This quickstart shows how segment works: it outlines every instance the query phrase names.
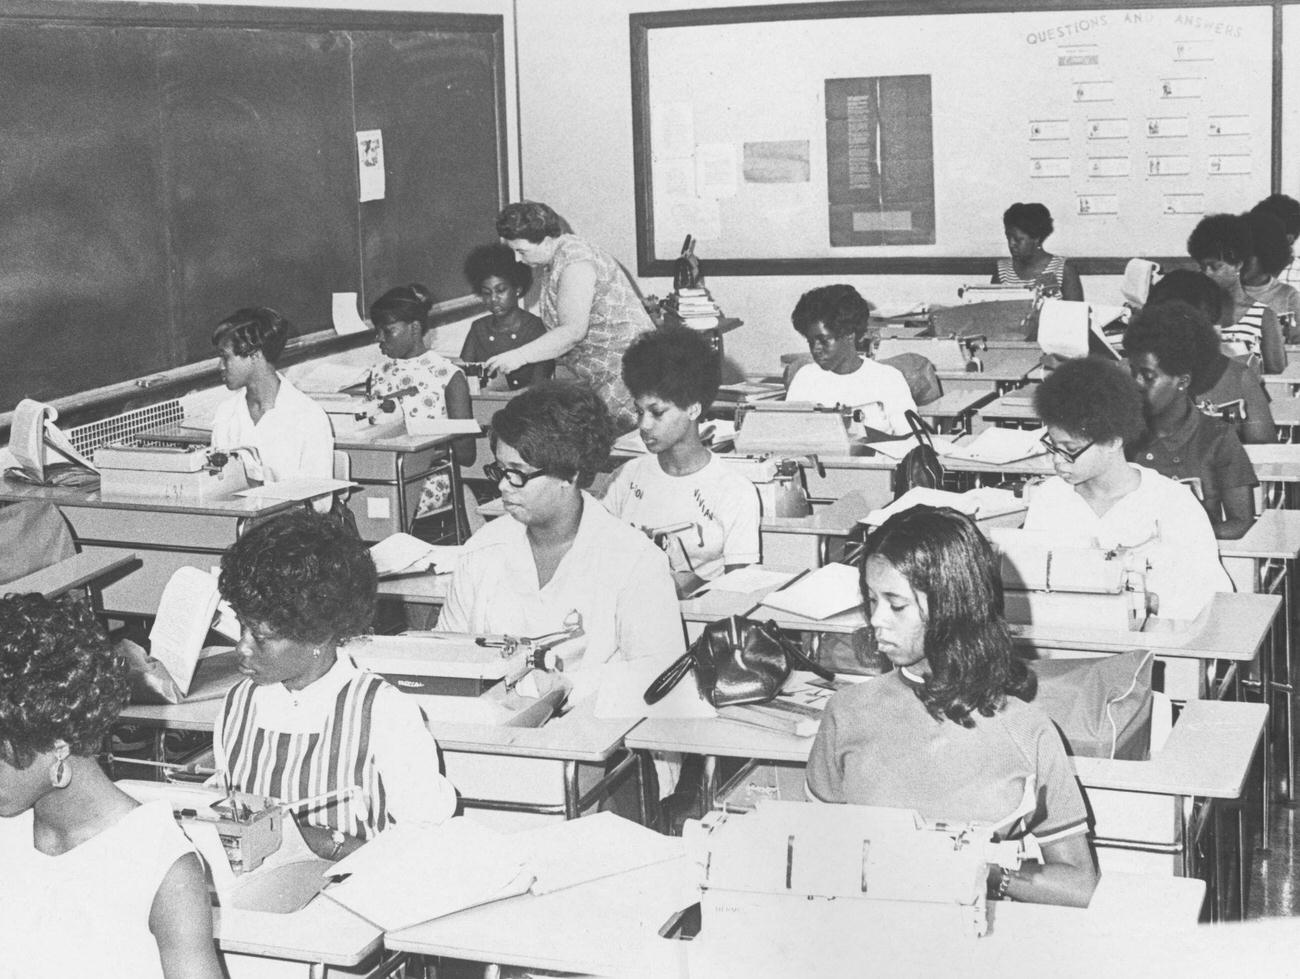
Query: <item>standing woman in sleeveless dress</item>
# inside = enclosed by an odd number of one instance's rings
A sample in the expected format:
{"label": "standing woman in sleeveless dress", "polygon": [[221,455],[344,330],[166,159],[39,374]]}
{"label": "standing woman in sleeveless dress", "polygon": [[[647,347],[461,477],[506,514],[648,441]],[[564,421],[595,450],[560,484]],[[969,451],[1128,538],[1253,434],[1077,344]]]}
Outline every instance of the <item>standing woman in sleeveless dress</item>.
{"label": "standing woman in sleeveless dress", "polygon": [[539,271],[540,288],[539,309],[547,334],[517,348],[494,355],[485,362],[490,372],[509,374],[529,364],[553,359],[579,381],[592,388],[606,405],[620,434],[636,426],[635,406],[621,378],[622,356],[634,338],[655,328],[634,285],[618,261],[601,248],[571,233],[567,224],[550,206],[532,201],[509,204],[497,217],[496,232],[521,261]]}
{"label": "standing woman in sleeveless dress", "polygon": [[1076,271],[1063,257],[1049,253],[1043,247],[1043,242],[1055,230],[1051,214],[1044,204],[1016,202],[1004,212],[1004,229],[1010,257],[999,260],[991,282],[995,284],[1019,285],[1038,290],[1043,297],[1079,301],[1083,299],[1082,285]]}

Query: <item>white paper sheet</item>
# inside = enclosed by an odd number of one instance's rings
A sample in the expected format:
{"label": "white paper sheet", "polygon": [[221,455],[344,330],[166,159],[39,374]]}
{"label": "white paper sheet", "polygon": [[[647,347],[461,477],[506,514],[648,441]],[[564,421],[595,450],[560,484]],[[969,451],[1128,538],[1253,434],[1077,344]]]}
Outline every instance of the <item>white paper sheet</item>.
{"label": "white paper sheet", "polygon": [[259,501],[270,500],[306,500],[350,488],[353,484],[346,481],[320,477],[302,477],[265,484],[237,492],[233,495]]}
{"label": "white paper sheet", "polygon": [[857,568],[842,564],[830,564],[817,569],[785,588],[770,594],[763,600],[765,606],[809,618],[821,620],[860,606],[862,602]]}
{"label": "white paper sheet", "polygon": [[[368,332],[370,327],[361,317],[358,312],[358,294],[354,292],[332,293],[332,321],[336,335],[344,335]],[[348,373],[355,374],[356,370],[352,368]]]}
{"label": "white paper sheet", "polygon": [[187,565],[176,570],[164,588],[154,622],[149,634],[151,655],[164,665],[182,695],[188,694],[192,678],[219,599],[217,579],[209,573]]}
{"label": "white paper sheet", "polygon": [[950,458],[997,464],[1007,464],[1047,454],[1047,450],[1041,440],[1046,429],[1029,430],[992,427],[986,429],[973,439],[962,445],[953,447],[946,455]]}
{"label": "white paper sheet", "polygon": [[730,143],[709,143],[696,146],[696,186],[699,197],[717,199],[733,197],[737,193],[739,168],[737,147]]}
{"label": "white paper sheet", "polygon": [[382,130],[366,130],[356,132],[358,163],[359,187],[358,201],[364,202],[384,199],[386,191],[384,150]]}
{"label": "white paper sheet", "polygon": [[432,545],[409,534],[398,532],[371,546],[370,552],[378,573],[382,576],[434,569],[440,574],[453,571],[464,549],[462,546]]}
{"label": "white paper sheet", "polygon": [[536,894],[545,894],[587,882],[676,859],[684,854],[681,838],[663,835],[610,812],[599,812],[573,820],[550,823],[540,828],[513,834],[510,840],[520,846],[526,863],[535,873],[536,879],[530,889]]}
{"label": "white paper sheet", "polygon": [[687,675],[661,700],[652,706],[644,702],[644,692],[669,664],[660,657],[646,657],[635,660],[610,662],[603,665],[594,708],[594,715],[600,719],[619,719],[643,717],[682,719],[687,718],[710,718],[716,716],[714,708],[700,698],[693,676]]}
{"label": "white paper sheet", "polygon": [[1057,355],[1067,360],[1088,355],[1089,308],[1087,303],[1055,299],[1048,299],[1043,302],[1039,315],[1038,344],[1044,353]]}
{"label": "white paper sheet", "polygon": [[750,565],[733,570],[709,582],[699,591],[723,591],[739,593],[748,593],[783,585],[794,577],[794,573],[767,569],[757,565]]}
{"label": "white paper sheet", "polygon": [[948,507],[973,517],[992,515],[1025,507],[1012,491],[990,487],[983,487],[960,493],[917,487],[913,487],[896,500],[886,506],[872,511],[861,522],[871,526],[878,526],[890,517],[914,506]]}

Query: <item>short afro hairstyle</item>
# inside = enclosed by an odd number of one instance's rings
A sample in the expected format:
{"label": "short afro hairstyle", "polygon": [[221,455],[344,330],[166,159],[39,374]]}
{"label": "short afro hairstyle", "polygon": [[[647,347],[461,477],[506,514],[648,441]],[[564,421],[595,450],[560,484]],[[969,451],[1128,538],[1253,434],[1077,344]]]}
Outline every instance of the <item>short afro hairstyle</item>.
{"label": "short afro hairstyle", "polygon": [[524,201],[507,205],[499,214],[496,221],[496,231],[501,238],[509,240],[523,239],[536,244],[549,237],[554,238],[572,231],[567,221],[548,205],[540,202]]}
{"label": "short afro hairstyle", "polygon": [[1285,194],[1278,193],[1269,196],[1258,203],[1253,210],[1269,212],[1281,222],[1287,235],[1294,237],[1300,237],[1300,202]]}
{"label": "short afro hairstyle", "polygon": [[1148,305],[1129,325],[1124,334],[1124,351],[1129,358],[1142,354],[1151,354],[1163,372],[1170,375],[1187,375],[1192,378],[1195,389],[1197,379],[1203,379],[1221,357],[1219,336],[1205,313],[1191,305],[1177,300]]}
{"label": "short afro hairstyle", "polygon": [[572,481],[580,488],[590,487],[597,471],[607,462],[614,439],[614,424],[607,406],[591,388],[572,382],[547,381],[526,388],[493,415],[491,443],[494,451],[500,442],[510,446],[529,464],[559,478]]}
{"label": "short afro hairstyle", "polygon": [[622,359],[622,377],[632,397],[656,396],[671,402],[679,408],[685,408],[696,402],[705,410],[712,404],[720,384],[720,365],[718,355],[698,332],[684,327],[669,327],[642,334],[626,350]]}
{"label": "short afro hairstyle", "polygon": [[1292,246],[1287,239],[1286,231],[1281,221],[1273,214],[1257,208],[1242,216],[1250,231],[1254,255],[1260,270],[1270,276],[1276,276],[1292,262],[1293,256]]}
{"label": "short afro hairstyle", "polygon": [[344,642],[370,630],[375,609],[377,585],[376,567],[366,546],[330,516],[309,510],[298,510],[256,525],[240,537],[222,556],[219,589],[245,626],[262,624],[277,637],[316,645]]}
{"label": "short afro hairstyle", "polygon": [[384,293],[370,306],[370,320],[376,328],[396,323],[414,323],[420,326],[422,330],[428,328],[428,319],[433,303],[433,297],[427,288],[419,284],[411,284],[393,288]]}
{"label": "short afro hairstyle", "polygon": [[836,284],[817,288],[802,294],[791,315],[792,323],[795,330],[806,337],[814,324],[821,323],[830,334],[840,337],[849,335],[862,336],[867,332],[872,306],[852,285]]}
{"label": "short afro hairstyle", "polygon": [[1067,361],[1046,377],[1035,393],[1035,407],[1044,424],[1093,441],[1108,441],[1118,438],[1126,445],[1140,437],[1145,430],[1142,397],[1130,374],[1116,363],[1085,357]]}
{"label": "short afro hairstyle", "polygon": [[18,594],[0,598],[0,759],[21,770],[29,767],[39,753],[51,750],[58,739],[67,743],[72,755],[94,755],[128,699],[127,667],[86,605],[67,596],[53,601],[38,594]]}
{"label": "short afro hairstyle", "polygon": [[1037,202],[1015,202],[1004,213],[1003,218],[1004,230],[1017,229],[1032,238],[1043,241],[1054,232],[1054,223],[1050,212],[1046,206]]}
{"label": "short afro hairstyle", "polygon": [[267,362],[273,366],[278,363],[286,344],[291,329],[289,321],[277,311],[268,307],[246,307],[238,310],[219,323],[212,335],[212,346],[219,348],[228,344],[234,354],[240,357],[247,357],[259,350]]}
{"label": "short afro hairstyle", "polygon": [[473,291],[479,292],[488,278],[497,277],[510,284],[522,295],[531,287],[533,276],[530,268],[517,260],[513,251],[502,242],[478,246],[467,256],[464,266],[464,273]]}
{"label": "short afro hairstyle", "polygon": [[1173,301],[1183,302],[1203,312],[1212,324],[1218,322],[1223,312],[1224,293],[1213,280],[1199,271],[1179,267],[1167,273],[1152,285],[1148,295],[1147,306]]}
{"label": "short afro hairstyle", "polygon": [[1216,260],[1237,265],[1245,265],[1254,254],[1250,229],[1245,219],[1238,215],[1220,213],[1206,216],[1199,221],[1187,240],[1187,252],[1197,263]]}

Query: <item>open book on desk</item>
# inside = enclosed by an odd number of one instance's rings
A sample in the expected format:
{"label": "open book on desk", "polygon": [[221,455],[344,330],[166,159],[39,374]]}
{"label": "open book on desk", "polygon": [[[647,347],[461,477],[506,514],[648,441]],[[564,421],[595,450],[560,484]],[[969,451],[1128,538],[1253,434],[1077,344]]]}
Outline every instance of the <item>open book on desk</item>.
{"label": "open book on desk", "polygon": [[861,521],[869,526],[879,526],[891,517],[915,506],[925,506],[939,508],[947,507],[978,520],[983,520],[1023,513],[1028,506],[1011,491],[992,487],[980,487],[960,493],[921,487],[913,487],[891,503],[868,513]]}
{"label": "open book on desk", "polygon": [[497,832],[461,816],[433,828],[395,828],[382,833],[330,869],[329,876],[341,879],[322,893],[385,931],[396,930],[483,904],[530,892],[543,894],[680,857],[681,840],[663,836],[610,813],[599,813],[529,831],[509,834]]}
{"label": "open book on desk", "polygon": [[457,545],[432,545],[407,533],[397,532],[371,546],[370,552],[380,578],[385,578],[430,572],[441,574],[453,572],[465,547]]}
{"label": "open book on desk", "polygon": [[59,485],[86,486],[98,483],[98,472],[91,462],[75,449],[67,437],[56,425],[58,413],[54,406],[23,398],[15,408],[11,425],[9,449],[16,465],[5,472],[6,477],[40,486]]}

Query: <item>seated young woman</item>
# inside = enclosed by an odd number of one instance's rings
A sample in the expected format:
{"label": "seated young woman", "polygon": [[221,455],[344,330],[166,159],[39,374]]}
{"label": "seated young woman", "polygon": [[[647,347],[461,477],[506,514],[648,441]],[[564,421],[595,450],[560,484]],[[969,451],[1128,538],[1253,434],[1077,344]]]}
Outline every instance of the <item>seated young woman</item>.
{"label": "seated young woman", "polygon": [[1130,324],[1124,334],[1125,353],[1144,400],[1146,432],[1128,447],[1128,459],[1179,481],[1193,480],[1217,538],[1238,540],[1254,523],[1253,491],[1259,480],[1232,426],[1217,416],[1210,417],[1196,408],[1189,393],[1192,378],[1219,355],[1218,338],[1208,319],[1199,311],[1179,301],[1148,305]]}
{"label": "seated young woman", "polygon": [[990,893],[1024,902],[1087,906],[1098,879],[1085,805],[1059,733],[1047,715],[1030,703],[1036,692],[1036,678],[1014,654],[1003,612],[1002,585],[990,546],[969,519],[953,510],[915,507],[889,519],[868,536],[861,576],[862,593],[878,648],[895,668],[889,673],[834,694],[827,706],[807,764],[807,789],[812,797],[825,802],[911,808],[927,818],[1003,824],[1029,793],[1038,798],[1032,814],[1001,830],[1001,838],[1035,837],[1041,847],[1042,861],[1024,863],[1017,871],[990,868]]}
{"label": "seated young woman", "polygon": [[1260,204],[1243,215],[1251,234],[1254,255],[1242,273],[1242,289],[1253,302],[1263,302],[1278,316],[1285,342],[1293,343],[1300,339],[1300,290],[1280,280],[1280,276],[1290,265],[1294,257],[1292,245],[1282,221],[1269,206]]}
{"label": "seated young woman", "polygon": [[[1201,361],[1192,376],[1189,390],[1200,410],[1209,414],[1217,414],[1227,406],[1232,413],[1234,427],[1242,444],[1268,444],[1276,441],[1276,429],[1267,392],[1259,375],[1245,364],[1224,354],[1219,348],[1214,358]],[[1200,311],[1212,325],[1219,321],[1225,301],[1224,293],[1207,275],[1188,269],[1175,269],[1166,274],[1151,287],[1147,307],[1170,301],[1183,302]]]}
{"label": "seated young woman", "polygon": [[1065,362],[1044,380],[1035,393],[1036,411],[1048,429],[1044,439],[1057,473],[1035,488],[1030,497],[1024,528],[1055,535],[1065,542],[1077,541],[1124,551],[1134,572],[1144,571],[1148,594],[1159,602],[1153,611],[1166,619],[1195,619],[1217,591],[1232,591],[1231,582],[1219,561],[1218,547],[1209,519],[1191,489],[1148,468],[1127,462],[1124,449],[1144,432],[1142,397],[1128,372],[1116,364],[1087,357]]}
{"label": "seated young woman", "polygon": [[1243,288],[1242,275],[1254,257],[1254,246],[1249,225],[1242,216],[1229,214],[1211,214],[1199,221],[1186,242],[1188,253],[1198,264],[1202,272],[1218,285],[1224,297],[1224,312],[1217,323],[1225,353],[1244,360],[1267,374],[1277,374],[1286,368],[1287,360],[1282,333],[1277,316],[1265,303],[1252,300]]}
{"label": "seated young woman", "polygon": [[130,979],[216,979],[222,975],[213,940],[212,914],[202,865],[165,800],[139,804],[110,781],[94,757],[128,697],[127,668],[87,607],[70,599],[52,601],[34,594],[0,598],[0,868],[0,977],[97,976]]}
{"label": "seated young woman", "polygon": [[684,595],[729,570],[758,562],[760,555],[760,506],[756,487],[708,449],[700,438],[700,421],[719,389],[719,359],[702,336],[686,328],[665,328],[639,337],[623,355],[622,377],[636,404],[639,432],[650,454],[631,460],[619,469],[604,496],[604,504],[614,515],[650,535],[661,534],[679,592]]}
{"label": "seated young woman", "polygon": [[[473,418],[470,392],[464,373],[446,357],[426,348],[424,338],[433,301],[430,292],[422,285],[412,284],[389,290],[370,306],[370,317],[380,349],[385,359],[371,369],[368,386],[373,396],[406,391],[397,400],[408,426],[424,420]],[[416,507],[414,532],[420,533],[419,520],[444,508],[450,500],[451,480],[445,472],[431,474],[425,481]],[[471,435],[455,439],[453,451],[460,466],[468,466],[474,462],[476,451],[475,440]]]}
{"label": "seated young woman", "polygon": [[907,435],[910,430],[904,414],[916,406],[906,380],[899,370],[862,355],[857,348],[858,339],[867,335],[871,306],[851,285],[832,285],[814,289],[801,296],[791,315],[794,329],[805,338],[814,362],[799,369],[789,383],[785,400],[792,402],[809,402],[828,407],[840,406],[863,409],[863,422],[853,429],[854,434],[863,434],[863,426],[894,435]]}
{"label": "seated young woman", "polygon": [[489,478],[497,480],[507,516],[489,522],[467,542],[438,622],[439,630],[529,636],[561,630],[574,611],[581,614],[584,634],[557,649],[565,661],[564,682],[572,681],[575,701],[594,690],[601,662],[653,657],[669,662],[684,651],[684,633],[667,557],[639,531],[615,517],[585,491],[607,460],[614,436],[613,421],[603,401],[587,386],[551,381],[527,388],[494,414],[491,425],[495,461],[484,468]]}
{"label": "seated young woman", "polygon": [[1084,298],[1081,282],[1075,269],[1063,257],[1049,253],[1043,248],[1043,242],[1055,229],[1050,211],[1043,204],[1016,202],[1006,210],[1003,217],[1004,229],[1010,258],[999,259],[991,281],[995,284],[1019,285],[1036,290],[1043,297],[1080,301]]}
{"label": "seated young woman", "polygon": [[307,843],[320,857],[337,860],[390,826],[433,826],[447,820],[457,807],[455,790],[442,774],[438,750],[417,701],[338,653],[339,645],[371,629],[378,579],[367,547],[329,518],[297,510],[253,527],[223,554],[219,584],[222,595],[233,606],[243,629],[236,650],[244,680],[228,691],[216,721],[213,738],[217,784],[290,802],[338,791],[339,797],[301,811],[297,817]]}
{"label": "seated young woman", "polygon": [[[518,261],[510,248],[499,242],[475,248],[466,259],[464,271],[472,289],[488,307],[489,315],[473,321],[463,343],[460,358],[466,363],[481,363],[496,355],[524,345],[543,336],[547,330],[542,320],[520,306],[520,301],[530,288],[533,277],[530,267]],[[488,379],[487,390],[515,390],[550,378],[554,374],[555,361],[546,360],[526,365],[508,374],[498,374]]]}
{"label": "seated young woman", "polygon": [[[333,473],[333,433],[325,410],[296,388],[276,368],[291,330],[287,319],[268,307],[249,307],[238,310],[215,327],[211,342],[218,351],[222,381],[229,390],[241,393],[222,402],[216,409],[211,437],[212,448],[227,451],[242,447],[257,448],[261,465],[249,471],[250,479],[260,482],[274,482],[301,477],[330,478]],[[322,513],[330,509],[331,501],[327,499],[314,504]]]}

